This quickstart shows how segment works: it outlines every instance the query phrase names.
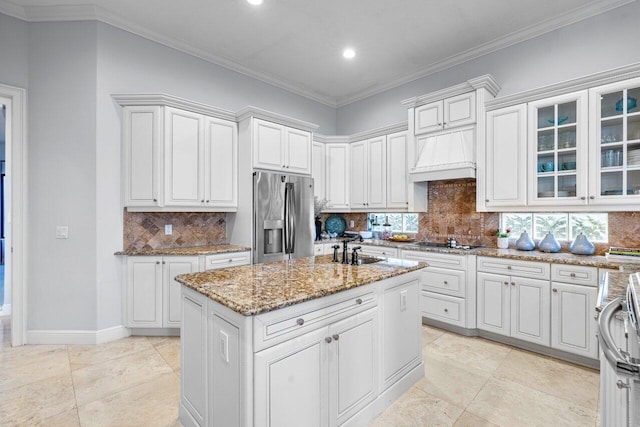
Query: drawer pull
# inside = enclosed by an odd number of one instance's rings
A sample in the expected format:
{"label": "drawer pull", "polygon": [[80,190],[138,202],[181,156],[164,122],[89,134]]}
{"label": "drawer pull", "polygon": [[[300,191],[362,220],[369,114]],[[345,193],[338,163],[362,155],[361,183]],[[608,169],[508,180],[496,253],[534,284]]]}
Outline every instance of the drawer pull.
{"label": "drawer pull", "polygon": [[339,337],[339,335],[337,334],[333,334],[335,335],[332,335],[333,340],[338,341]]}
{"label": "drawer pull", "polygon": [[304,319],[302,318],[298,318],[296,322],[298,324],[296,325],[302,326],[304,323]]}
{"label": "drawer pull", "polygon": [[360,305],[363,302],[361,298],[357,298],[359,299],[356,299],[356,304]]}
{"label": "drawer pull", "polygon": [[331,343],[332,342],[332,338],[330,337],[326,337],[325,340],[327,343]]}
{"label": "drawer pull", "polygon": [[570,273],[570,277],[575,278],[576,276],[576,274],[574,273]]}

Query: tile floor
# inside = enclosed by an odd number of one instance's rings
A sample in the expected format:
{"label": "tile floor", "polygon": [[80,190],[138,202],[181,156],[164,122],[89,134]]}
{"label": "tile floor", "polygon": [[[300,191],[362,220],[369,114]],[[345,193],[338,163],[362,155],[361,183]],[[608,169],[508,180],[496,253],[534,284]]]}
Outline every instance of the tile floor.
{"label": "tile floor", "polygon": [[[54,345],[10,347],[8,323],[4,318],[0,343],[0,426],[180,426],[177,416],[179,393],[179,339],[171,337],[132,337],[96,346]],[[598,426],[598,372],[477,338],[466,338],[426,326],[423,330],[423,355],[426,376],[374,421],[371,426]]]}

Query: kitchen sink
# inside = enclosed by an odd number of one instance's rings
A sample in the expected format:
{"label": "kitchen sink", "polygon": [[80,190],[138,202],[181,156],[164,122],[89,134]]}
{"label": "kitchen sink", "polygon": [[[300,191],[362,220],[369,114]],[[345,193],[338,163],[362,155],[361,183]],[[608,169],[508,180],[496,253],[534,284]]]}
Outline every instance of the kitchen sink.
{"label": "kitchen sink", "polygon": [[[442,248],[448,248],[450,247],[448,243],[442,242],[433,242],[423,241],[421,242],[416,242],[415,244],[419,246],[427,247]],[[455,249],[460,249],[469,250],[484,247],[481,245],[458,245],[452,248]]]}
{"label": "kitchen sink", "polygon": [[369,264],[380,262],[386,260],[383,258],[372,257],[366,256],[362,256],[358,258],[358,265]]}

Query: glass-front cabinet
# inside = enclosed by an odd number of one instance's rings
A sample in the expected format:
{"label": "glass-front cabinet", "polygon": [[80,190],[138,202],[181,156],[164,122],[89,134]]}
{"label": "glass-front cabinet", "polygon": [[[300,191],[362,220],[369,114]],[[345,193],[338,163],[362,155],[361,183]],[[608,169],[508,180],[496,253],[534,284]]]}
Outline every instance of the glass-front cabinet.
{"label": "glass-front cabinet", "polygon": [[528,148],[529,155],[528,174],[528,205],[583,205],[587,203],[588,119],[588,91],[583,91],[546,99],[529,103],[529,111],[528,125],[529,129]]}
{"label": "glass-front cabinet", "polygon": [[589,183],[590,189],[589,199],[590,204],[623,204],[640,202],[640,78],[590,89],[590,171]]}

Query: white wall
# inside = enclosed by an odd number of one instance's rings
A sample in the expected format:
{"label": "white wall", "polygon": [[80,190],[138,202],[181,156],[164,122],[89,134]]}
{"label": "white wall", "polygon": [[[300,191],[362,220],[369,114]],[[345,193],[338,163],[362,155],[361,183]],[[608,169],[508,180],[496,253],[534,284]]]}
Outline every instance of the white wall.
{"label": "white wall", "polygon": [[502,87],[499,97],[626,65],[640,61],[640,49],[637,44],[640,37],[640,2],[634,2],[603,14],[479,58],[340,108],[337,113],[337,133],[342,134],[351,134],[407,120],[407,110],[399,103],[404,99],[425,94],[454,85],[484,74],[492,74]]}
{"label": "white wall", "polygon": [[21,88],[26,88],[28,79],[28,23],[6,15],[0,14],[0,83]]}
{"label": "white wall", "polygon": [[[28,154],[28,253],[26,260],[28,295],[28,330],[96,330],[96,294],[96,152],[96,22],[75,23],[47,23],[29,24],[29,59],[28,120],[29,147]],[[55,225],[69,225],[69,239],[55,239]]]}

